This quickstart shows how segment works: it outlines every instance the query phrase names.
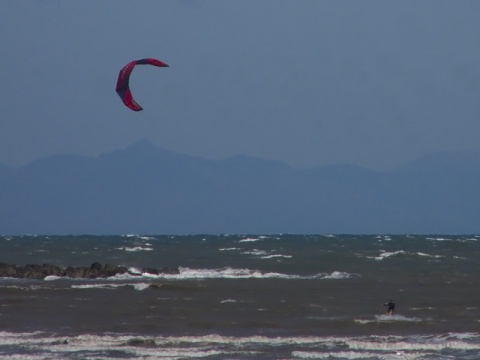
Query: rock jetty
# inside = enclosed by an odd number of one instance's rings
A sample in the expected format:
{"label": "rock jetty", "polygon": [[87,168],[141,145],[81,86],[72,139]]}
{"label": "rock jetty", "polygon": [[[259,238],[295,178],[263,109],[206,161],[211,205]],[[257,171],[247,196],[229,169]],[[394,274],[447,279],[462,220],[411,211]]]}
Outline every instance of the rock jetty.
{"label": "rock jetty", "polygon": [[179,269],[172,267],[165,267],[161,269],[149,268],[145,268],[138,272],[131,272],[127,267],[118,266],[107,264],[103,266],[99,262],[95,262],[89,267],[73,267],[71,266],[64,268],[55,265],[47,264],[37,265],[39,264],[28,264],[24,266],[17,266],[13,264],[4,263],[0,263],[0,277],[35,279],[43,279],[49,276],[53,276],[73,278],[83,278],[87,279],[104,278],[122,274],[129,274],[134,276],[138,276],[144,273],[159,275],[160,274],[179,274]]}

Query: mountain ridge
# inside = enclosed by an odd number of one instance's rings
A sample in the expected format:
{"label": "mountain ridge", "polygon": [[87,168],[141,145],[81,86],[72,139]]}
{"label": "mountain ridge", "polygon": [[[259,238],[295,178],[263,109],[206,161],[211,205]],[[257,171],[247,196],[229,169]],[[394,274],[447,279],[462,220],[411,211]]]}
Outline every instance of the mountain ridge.
{"label": "mountain ridge", "polygon": [[474,233],[480,232],[480,190],[476,188],[480,180],[480,161],[474,152],[444,153],[424,157],[393,171],[379,172],[352,165],[338,164],[305,169],[295,169],[281,162],[240,155],[220,160],[210,160],[165,150],[143,140],[129,147],[93,157],[70,155],[59,155],[42,158],[17,169],[0,167],[0,234],[119,234],[129,233],[160,234],[223,233]]}

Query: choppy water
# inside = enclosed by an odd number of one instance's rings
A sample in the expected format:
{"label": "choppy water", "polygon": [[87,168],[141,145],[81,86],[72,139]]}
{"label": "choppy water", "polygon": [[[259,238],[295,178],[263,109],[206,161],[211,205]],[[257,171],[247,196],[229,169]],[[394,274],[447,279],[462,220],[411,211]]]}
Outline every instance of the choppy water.
{"label": "choppy water", "polygon": [[[130,236],[72,236],[64,237],[28,236],[0,237],[0,261],[19,265],[48,263],[63,266],[87,266],[96,261],[129,267],[134,272],[145,267],[179,266],[181,275],[126,275],[105,279],[79,280],[50,277],[44,280],[0,279],[0,358],[37,359],[119,359],[132,358],[155,359],[480,359],[480,261],[480,236],[329,236],[325,235],[175,236]],[[382,304],[390,299],[397,303],[395,316],[386,316]]]}

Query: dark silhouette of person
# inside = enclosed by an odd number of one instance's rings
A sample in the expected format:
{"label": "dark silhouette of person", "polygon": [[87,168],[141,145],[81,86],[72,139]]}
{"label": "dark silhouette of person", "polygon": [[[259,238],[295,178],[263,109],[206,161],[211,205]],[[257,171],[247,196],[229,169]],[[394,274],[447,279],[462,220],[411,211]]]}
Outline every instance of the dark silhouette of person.
{"label": "dark silhouette of person", "polygon": [[388,303],[383,304],[383,305],[388,307],[386,314],[387,315],[393,315],[395,310],[395,303],[390,299]]}

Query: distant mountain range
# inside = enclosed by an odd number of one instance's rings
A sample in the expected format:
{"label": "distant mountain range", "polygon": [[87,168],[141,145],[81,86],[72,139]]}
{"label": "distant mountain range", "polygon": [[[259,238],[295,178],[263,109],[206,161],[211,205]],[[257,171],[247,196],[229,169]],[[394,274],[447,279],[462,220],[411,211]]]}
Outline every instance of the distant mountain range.
{"label": "distant mountain range", "polygon": [[347,165],[333,165],[307,169],[294,169],[282,163],[245,156],[236,156],[222,160],[209,160],[167,151],[142,140],[125,149],[115,151],[93,158],[69,155],[46,157],[17,169],[0,166],[0,234],[121,234],[276,233],[435,233],[439,234],[480,233],[480,158],[476,152],[446,153],[427,156],[394,171],[378,172]]}

